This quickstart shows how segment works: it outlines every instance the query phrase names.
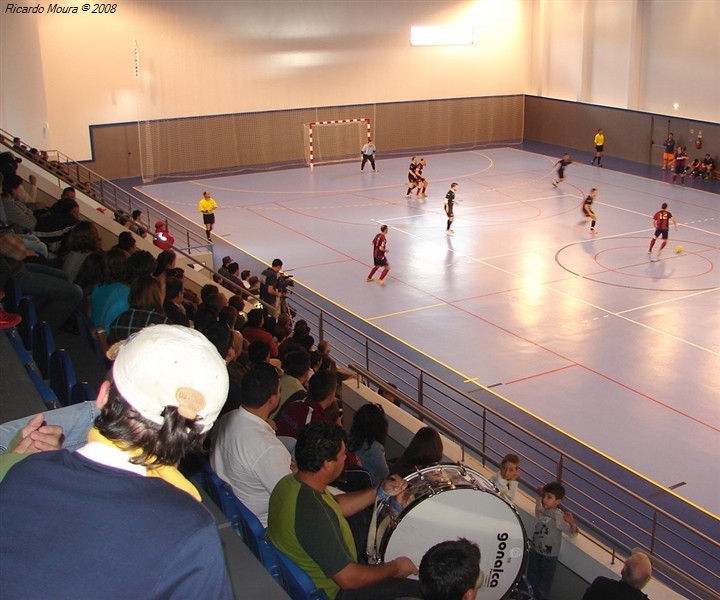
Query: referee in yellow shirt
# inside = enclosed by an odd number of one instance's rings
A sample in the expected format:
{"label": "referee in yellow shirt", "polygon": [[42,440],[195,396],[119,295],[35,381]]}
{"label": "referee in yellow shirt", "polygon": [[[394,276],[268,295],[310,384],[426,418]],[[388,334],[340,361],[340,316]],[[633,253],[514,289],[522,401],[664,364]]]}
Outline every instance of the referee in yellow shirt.
{"label": "referee in yellow shirt", "polygon": [[215,220],[214,212],[217,208],[217,204],[207,191],[203,192],[203,196],[199,202],[198,208],[203,216],[203,221],[206,231],[206,236],[209,242],[211,239],[211,233]]}
{"label": "referee in yellow shirt", "polygon": [[601,161],[604,148],[604,134],[603,129],[598,129],[598,130],[594,137],[594,142],[595,150],[596,154],[592,161],[593,166],[597,162],[598,166],[602,167]]}

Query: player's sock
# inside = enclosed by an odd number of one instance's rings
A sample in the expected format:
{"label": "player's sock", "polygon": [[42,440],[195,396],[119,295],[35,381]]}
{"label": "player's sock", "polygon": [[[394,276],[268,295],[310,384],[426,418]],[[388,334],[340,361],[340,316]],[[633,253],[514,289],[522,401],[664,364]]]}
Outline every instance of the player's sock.
{"label": "player's sock", "polygon": [[652,252],[654,246],[656,241],[655,238],[653,238],[650,243],[649,250],[648,248],[648,253]]}

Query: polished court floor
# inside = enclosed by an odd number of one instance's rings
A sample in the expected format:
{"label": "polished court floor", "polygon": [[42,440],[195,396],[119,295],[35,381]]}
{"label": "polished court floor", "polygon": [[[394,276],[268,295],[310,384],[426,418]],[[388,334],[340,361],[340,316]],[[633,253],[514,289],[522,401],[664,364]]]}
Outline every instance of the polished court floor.
{"label": "polished court floor", "polygon": [[[378,161],[379,173],[360,172],[356,163],[143,185],[139,189],[201,226],[196,204],[205,189],[218,201],[216,262],[231,244],[267,262],[279,256],[300,283],[453,370],[464,387],[485,386],[544,421],[663,486],[676,486],[674,493],[717,516],[720,512],[720,271],[720,196],[702,189],[702,182],[672,184],[668,175],[658,181],[576,162],[568,167],[564,184],[553,188],[555,156],[527,152],[515,147],[427,156],[428,198],[404,198],[408,157]],[[393,268],[384,287],[365,281],[372,259],[370,242],[382,223],[388,224],[388,257]],[[646,253],[653,230],[651,217],[665,201],[680,226],[661,255]],[[446,235],[442,200],[452,181],[459,183],[453,236]],[[595,235],[581,219],[582,199],[594,186],[600,190],[593,206],[599,218]]]}

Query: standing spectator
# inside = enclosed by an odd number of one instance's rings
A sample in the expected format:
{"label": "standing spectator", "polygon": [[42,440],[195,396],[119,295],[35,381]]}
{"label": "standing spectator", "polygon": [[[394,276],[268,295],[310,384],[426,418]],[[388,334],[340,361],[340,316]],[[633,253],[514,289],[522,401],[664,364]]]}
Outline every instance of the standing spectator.
{"label": "standing spectator", "polygon": [[557,173],[558,175],[557,179],[553,181],[553,186],[556,187],[565,180],[565,169],[568,165],[572,164],[568,153],[564,153],[561,159],[560,159],[553,165],[558,167]]}
{"label": "standing spectator", "polygon": [[[100,595],[110,598],[213,598],[230,600],[233,596],[215,520],[201,503],[200,494],[176,467],[187,452],[199,449],[206,432],[211,428],[227,396],[228,380],[224,362],[204,336],[187,328],[161,325],[140,332],[120,348],[108,381],[101,386],[97,402],[101,412],[85,446],[72,453],[65,450],[33,454],[11,469],[4,480],[1,504],[3,529],[0,546],[4,566],[0,571],[0,587],[6,597],[49,597],[88,598]],[[123,560],[103,559],[102,548]],[[71,556],[73,568],[69,568],[61,556]]]}
{"label": "standing spectator", "polygon": [[550,593],[557,565],[562,539],[562,533],[567,532],[570,537],[574,537],[579,533],[572,513],[560,508],[561,501],[565,496],[565,489],[559,482],[551,482],[544,486],[535,507],[535,515],[537,519],[532,541],[532,548],[528,565],[528,579],[534,591],[538,600],[545,600],[550,598]]}
{"label": "standing spectator", "polygon": [[207,240],[211,241],[211,234],[215,221],[215,217],[214,212],[218,207],[216,202],[207,191],[204,191],[201,199],[198,205],[198,210],[203,214],[203,222],[205,227]]}
{"label": "standing spectator", "polygon": [[668,137],[666,139],[663,143],[664,149],[662,170],[666,170],[670,165],[671,167],[675,157],[675,141],[673,133],[668,133]]}
{"label": "standing spectator", "polygon": [[337,598],[342,590],[342,600],[375,600],[406,597],[417,597],[419,592],[418,581],[403,579],[417,572],[417,567],[405,556],[381,564],[371,565],[358,563],[355,542],[347,518],[363,510],[375,502],[376,497],[383,499],[401,494],[407,483],[396,477],[384,481],[380,487],[333,496],[326,488],[343,472],[346,451],[344,440],[345,434],[341,427],[327,423],[311,423],[302,430],[295,447],[295,454],[298,470],[295,475],[287,475],[278,482],[269,499],[268,537],[274,544],[310,576],[314,583],[332,599]]}
{"label": "standing spectator", "polygon": [[592,161],[593,165],[597,160],[597,166],[602,167],[601,161],[604,150],[604,141],[605,137],[604,134],[603,129],[598,129],[594,137],[595,156]]}
{"label": "standing spectator", "polygon": [[291,473],[291,457],[285,446],[276,436],[267,419],[279,403],[279,377],[276,369],[268,363],[260,362],[253,365],[242,378],[241,405],[239,409],[231,411],[221,418],[216,427],[216,435],[211,456],[211,464],[217,475],[231,486],[235,494],[261,522],[266,528],[270,494],[279,480]]}
{"label": "standing spectator", "polygon": [[[376,486],[390,474],[385,455],[385,445],[388,428],[388,421],[381,404],[368,403],[360,407],[354,416],[349,434],[348,445],[348,450],[356,454],[363,466],[371,476],[372,485]],[[316,374],[310,381],[312,388],[312,380],[320,374]]]}
{"label": "standing spectator", "polygon": [[386,234],[388,230],[388,226],[384,224],[380,228],[380,233],[376,234],[372,241],[373,253],[373,259],[374,265],[366,279],[367,282],[372,282],[374,275],[382,266],[383,269],[377,283],[381,285],[385,284],[384,280],[391,268],[390,264],[387,260],[386,255],[388,251],[387,246],[387,239]]}
{"label": "standing spectator", "polygon": [[261,274],[260,281],[259,295],[261,300],[271,307],[270,311],[273,316],[277,313],[280,300],[283,295],[278,286],[279,278],[279,274],[283,265],[282,259],[277,258],[272,261],[272,265],[264,270]]}
{"label": "standing spectator", "polygon": [[650,255],[659,236],[663,239],[658,253],[658,257],[668,243],[669,231],[669,225],[672,222],[677,232],[678,226],[677,222],[671,213],[667,210],[668,206],[667,202],[661,205],[661,210],[655,213],[653,217],[653,224],[655,228],[654,236],[651,241],[648,251]]}
{"label": "standing spectator", "polygon": [[361,172],[363,172],[366,163],[368,160],[371,164],[373,172],[377,173],[375,161],[376,147],[373,142],[372,138],[369,138],[367,143],[362,147],[361,152],[362,161],[361,164]]}
{"label": "standing spectator", "polygon": [[447,541],[434,545],[424,554],[419,567],[419,578],[422,596],[422,600],[475,600],[481,582],[480,566],[481,554],[478,545],[462,537],[455,541]]}
{"label": "standing spectator", "polygon": [[505,497],[513,502],[518,488],[520,474],[520,461],[517,455],[510,453],[504,456],[501,462],[499,471],[490,478],[490,482],[497,488],[501,496]]}
{"label": "standing spectator", "polygon": [[447,193],[445,198],[444,209],[447,217],[446,228],[446,234],[450,235],[454,234],[454,230],[451,227],[455,219],[454,212],[454,205],[456,201],[456,192],[458,188],[458,183],[452,183],[450,189]]}
{"label": "standing spectator", "polygon": [[634,551],[626,561],[621,572],[620,582],[601,576],[595,579],[585,593],[582,600],[645,600],[649,597],[641,591],[651,579],[652,573],[652,564],[646,553],[639,551]]}

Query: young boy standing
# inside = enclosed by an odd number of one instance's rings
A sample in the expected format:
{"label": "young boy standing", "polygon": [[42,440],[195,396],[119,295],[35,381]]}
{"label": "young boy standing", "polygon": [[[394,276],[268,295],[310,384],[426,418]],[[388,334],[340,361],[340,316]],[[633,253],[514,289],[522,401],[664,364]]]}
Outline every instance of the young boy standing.
{"label": "young boy standing", "polygon": [[541,600],[549,598],[556,568],[562,539],[562,533],[566,532],[571,537],[575,537],[578,532],[572,513],[560,508],[560,504],[565,495],[565,488],[559,482],[551,482],[544,486],[535,508],[535,512],[537,520],[533,536],[533,545],[528,566],[528,579],[535,593],[535,597]]}

